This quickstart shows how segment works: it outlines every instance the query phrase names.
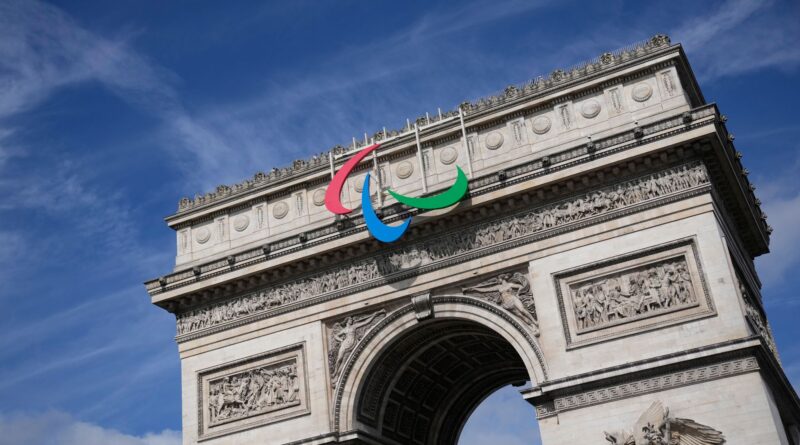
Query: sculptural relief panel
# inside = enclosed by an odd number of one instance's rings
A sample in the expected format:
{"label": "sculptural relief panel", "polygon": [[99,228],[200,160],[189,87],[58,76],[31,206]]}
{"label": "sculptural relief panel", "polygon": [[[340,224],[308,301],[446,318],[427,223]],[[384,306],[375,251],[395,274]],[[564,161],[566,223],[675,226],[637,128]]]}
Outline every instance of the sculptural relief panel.
{"label": "sculptural relief panel", "polygon": [[376,311],[352,315],[331,321],[327,325],[327,336],[328,366],[331,386],[335,386],[339,378],[344,365],[346,361],[352,354],[356,345],[364,336],[369,329],[386,317],[387,313],[387,307]]}
{"label": "sculptural relief panel", "polygon": [[556,283],[568,345],[575,346],[618,337],[636,331],[655,328],[713,313],[714,309],[706,288],[693,240],[690,239],[578,268],[556,274]]}
{"label": "sculptural relief panel", "polygon": [[521,272],[506,272],[470,285],[461,287],[461,294],[483,299],[498,305],[526,324],[535,337],[539,335],[539,326],[534,299],[527,273]]}
{"label": "sculptural relief panel", "polygon": [[200,439],[213,437],[308,413],[307,384],[303,343],[202,371],[198,375],[199,403],[198,422]]}

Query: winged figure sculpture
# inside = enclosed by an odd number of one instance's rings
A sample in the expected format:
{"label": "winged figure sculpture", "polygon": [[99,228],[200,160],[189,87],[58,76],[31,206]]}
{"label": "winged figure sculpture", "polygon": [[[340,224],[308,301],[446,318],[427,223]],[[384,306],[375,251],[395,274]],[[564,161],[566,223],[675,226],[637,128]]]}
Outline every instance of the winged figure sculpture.
{"label": "winged figure sculpture", "polygon": [[691,419],[675,418],[669,416],[669,411],[657,400],[641,415],[634,425],[633,430],[626,430],[610,432],[604,432],[606,440],[610,443],[616,445],[720,445],[725,443],[725,438],[721,432],[708,426],[700,424]]}

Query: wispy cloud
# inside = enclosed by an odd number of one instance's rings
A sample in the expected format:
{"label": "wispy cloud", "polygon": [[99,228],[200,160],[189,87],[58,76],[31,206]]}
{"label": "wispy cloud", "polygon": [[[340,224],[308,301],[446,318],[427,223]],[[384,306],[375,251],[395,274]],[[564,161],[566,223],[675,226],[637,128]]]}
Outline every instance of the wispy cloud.
{"label": "wispy cloud", "polygon": [[[794,163],[784,167],[784,170],[774,172],[769,178],[763,177],[755,179],[758,186],[758,195],[763,201],[762,207],[768,217],[768,222],[774,229],[770,242],[770,254],[757,258],[757,266],[763,282],[767,287],[777,287],[785,283],[789,277],[789,273],[800,267],[800,233],[797,229],[797,224],[800,219],[800,188],[797,184],[797,179],[800,174],[800,158],[796,158]],[[786,301],[781,303],[790,303]]]}
{"label": "wispy cloud", "polygon": [[787,5],[771,1],[751,0],[734,0],[718,5],[710,14],[691,19],[680,25],[672,31],[673,37],[682,42],[695,63],[699,68],[699,75],[706,81],[721,77],[738,75],[767,68],[796,69],[800,61],[800,28],[796,26],[799,15],[795,5]]}
{"label": "wispy cloud", "polygon": [[150,433],[139,436],[125,434],[115,430],[76,420],[66,413],[53,411],[36,415],[27,415],[23,414],[7,415],[0,414],[0,445],[16,445],[20,444],[33,445],[175,445],[181,444],[181,435],[179,431],[167,430],[156,433]]}

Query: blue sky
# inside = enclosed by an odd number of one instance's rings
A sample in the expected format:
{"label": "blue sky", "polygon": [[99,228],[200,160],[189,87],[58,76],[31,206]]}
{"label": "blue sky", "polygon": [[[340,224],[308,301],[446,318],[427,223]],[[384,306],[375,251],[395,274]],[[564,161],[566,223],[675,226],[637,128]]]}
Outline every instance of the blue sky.
{"label": "blue sky", "polygon": [[[774,227],[771,254],[758,260],[765,300],[786,370],[795,383],[800,382],[800,346],[797,342],[800,275],[792,272],[800,265],[800,180],[800,126],[795,122],[800,96],[800,6],[795,2],[622,2],[516,1],[468,2],[302,2],[56,2],[0,0],[0,284],[0,444],[22,443],[168,445],[180,443],[180,384],[173,316],[150,305],[141,282],[171,269],[176,241],[161,218],[175,210],[179,197],[203,192],[349,141],[352,136],[402,126],[406,119],[477,98],[662,32],[683,43],[708,101],[719,103]],[[509,389],[489,397],[467,427],[470,443],[537,443],[532,410]],[[503,424],[505,433],[491,431]]]}

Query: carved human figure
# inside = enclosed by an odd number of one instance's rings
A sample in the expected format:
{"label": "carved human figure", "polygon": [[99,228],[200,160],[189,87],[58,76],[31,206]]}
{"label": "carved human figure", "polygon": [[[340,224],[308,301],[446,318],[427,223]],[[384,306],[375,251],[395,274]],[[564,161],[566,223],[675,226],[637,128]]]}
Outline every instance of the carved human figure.
{"label": "carved human figure", "polygon": [[538,322],[525,306],[520,297],[524,294],[530,295],[530,286],[523,274],[517,272],[512,275],[507,273],[501,274],[496,278],[491,279],[481,283],[477,286],[462,288],[463,294],[476,293],[484,295],[488,295],[504,309],[508,311],[522,319],[531,326],[536,336],[539,336]]}
{"label": "carved human figure", "polygon": [[379,315],[385,315],[385,310],[380,310],[370,315],[358,318],[351,316],[346,318],[343,323],[339,323],[339,330],[333,334],[333,338],[338,342],[338,348],[331,378],[334,383],[337,380],[343,364],[344,360],[352,350],[359,339],[357,330],[368,325]]}
{"label": "carved human figure", "polygon": [[583,329],[621,320],[645,313],[661,311],[669,308],[687,305],[695,302],[690,276],[685,259],[665,262],[604,277],[600,279],[578,284],[571,290],[573,309],[578,328]]}

